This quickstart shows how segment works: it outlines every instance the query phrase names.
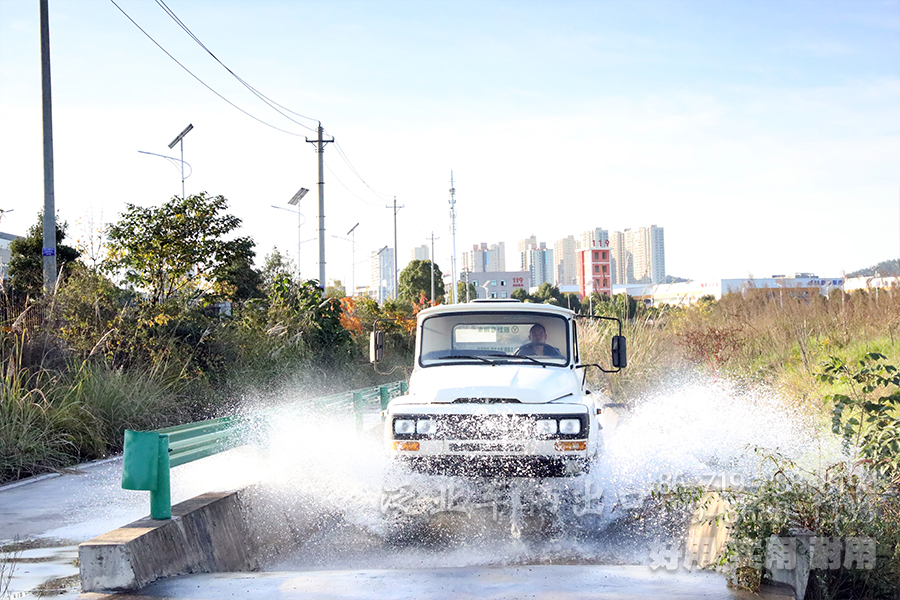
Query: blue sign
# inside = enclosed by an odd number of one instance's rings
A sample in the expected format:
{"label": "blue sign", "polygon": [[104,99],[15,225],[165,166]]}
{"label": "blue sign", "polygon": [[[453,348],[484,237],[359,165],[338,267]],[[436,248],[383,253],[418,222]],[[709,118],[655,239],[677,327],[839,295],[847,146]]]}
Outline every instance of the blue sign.
{"label": "blue sign", "polygon": [[42,249],[42,256],[55,256],[56,252],[56,248],[46,248],[46,247]]}

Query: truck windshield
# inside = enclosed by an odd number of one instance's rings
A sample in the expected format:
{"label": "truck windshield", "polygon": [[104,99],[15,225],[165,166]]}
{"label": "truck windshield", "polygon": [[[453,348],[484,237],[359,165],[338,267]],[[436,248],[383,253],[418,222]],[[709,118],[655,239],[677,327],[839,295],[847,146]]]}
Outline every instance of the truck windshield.
{"label": "truck windshield", "polygon": [[521,312],[466,313],[438,315],[425,319],[421,325],[419,362],[421,366],[445,365],[467,361],[480,364],[489,363],[494,364],[515,362],[561,366],[567,365],[569,361],[569,336],[567,320],[561,316]]}

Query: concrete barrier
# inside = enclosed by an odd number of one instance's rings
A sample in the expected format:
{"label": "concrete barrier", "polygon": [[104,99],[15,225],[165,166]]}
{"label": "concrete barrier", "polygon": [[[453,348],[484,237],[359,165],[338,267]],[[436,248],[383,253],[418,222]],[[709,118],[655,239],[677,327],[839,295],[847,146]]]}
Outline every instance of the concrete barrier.
{"label": "concrete barrier", "polygon": [[83,543],[79,545],[80,576],[83,592],[130,590],[136,590],[160,578],[190,573],[248,571],[256,568],[257,553],[242,504],[241,491],[206,493],[172,507],[172,520],[155,520],[147,517]]}

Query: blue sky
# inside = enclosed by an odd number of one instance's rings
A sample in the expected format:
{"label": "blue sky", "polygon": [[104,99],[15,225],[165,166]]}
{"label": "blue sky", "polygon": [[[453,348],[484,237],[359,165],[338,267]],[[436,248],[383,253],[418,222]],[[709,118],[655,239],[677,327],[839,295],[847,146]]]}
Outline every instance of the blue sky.
{"label": "blue sky", "polygon": [[[393,243],[391,197],[397,195],[400,263],[434,231],[437,263],[448,270],[451,241],[447,203],[450,171],[454,170],[458,213],[456,245],[460,254],[474,243],[505,241],[512,262],[516,241],[533,234],[547,242],[597,226],[617,230],[653,225],[665,226],[667,273],[699,279],[807,271],[831,277],[900,255],[900,1],[740,2],[736,1],[476,2],[249,2],[166,0],[169,7],[233,71],[277,103],[323,122],[366,185],[331,145],[326,148],[327,277],[351,280],[353,259],[345,233],[357,222],[355,283],[368,281],[368,252]],[[296,135],[280,132],[243,115],[210,92],[156,48],[109,0],[50,0],[57,207],[73,238],[83,238],[89,224],[113,221],[127,202],[151,206],[181,192],[180,174],[169,162],[137,151],[175,155],[166,146],[189,122],[196,128],[185,138],[185,159],[193,169],[185,189],[225,195],[264,256],[274,246],[295,255],[298,219],[279,209],[301,186],[314,189],[301,204],[303,240],[315,237],[316,156],[303,137],[314,134],[263,105],[200,48],[151,0],[123,0],[118,4],[164,47],[211,87],[256,117]],[[7,209],[0,230],[23,234],[42,205],[38,2],[0,0],[0,209]],[[301,270],[316,277],[316,241],[302,244]]]}

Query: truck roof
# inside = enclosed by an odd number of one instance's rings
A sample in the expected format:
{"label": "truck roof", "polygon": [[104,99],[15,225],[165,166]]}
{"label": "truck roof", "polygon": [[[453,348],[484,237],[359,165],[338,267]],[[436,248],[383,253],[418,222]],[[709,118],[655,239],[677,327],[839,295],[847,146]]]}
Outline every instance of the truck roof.
{"label": "truck roof", "polygon": [[446,304],[433,307],[423,310],[418,314],[419,319],[442,314],[455,313],[484,312],[519,312],[550,313],[565,317],[572,317],[575,313],[569,309],[548,304],[542,304],[504,300],[493,300],[456,304]]}

